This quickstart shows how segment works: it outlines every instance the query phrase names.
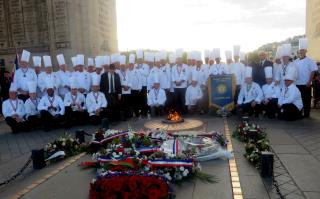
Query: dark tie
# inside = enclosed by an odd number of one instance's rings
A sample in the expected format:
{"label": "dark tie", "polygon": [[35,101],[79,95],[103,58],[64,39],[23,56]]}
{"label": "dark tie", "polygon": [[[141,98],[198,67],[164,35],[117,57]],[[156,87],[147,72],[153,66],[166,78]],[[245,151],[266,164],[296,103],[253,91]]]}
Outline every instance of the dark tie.
{"label": "dark tie", "polygon": [[110,82],[111,89],[111,93],[114,93],[114,78],[112,73],[111,75],[111,84]]}

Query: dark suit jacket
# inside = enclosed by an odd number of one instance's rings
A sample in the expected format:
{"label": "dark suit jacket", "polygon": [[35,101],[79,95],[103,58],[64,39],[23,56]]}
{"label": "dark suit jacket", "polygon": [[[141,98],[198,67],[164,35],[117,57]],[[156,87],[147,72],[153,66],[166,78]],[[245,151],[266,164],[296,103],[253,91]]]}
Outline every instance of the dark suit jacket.
{"label": "dark suit jacket", "polygon": [[[109,93],[109,84],[108,73],[110,72],[106,72],[101,75],[100,87],[100,91],[104,93],[106,97]],[[122,91],[121,86],[120,76],[116,73],[114,73],[114,82],[115,94],[121,94]]]}
{"label": "dark suit jacket", "polygon": [[264,68],[268,66],[273,66],[273,62],[272,62],[268,60],[266,60],[262,66],[260,62],[256,64],[255,65],[252,70],[252,75],[253,81],[260,85],[261,87],[266,83],[265,80],[265,75]]}

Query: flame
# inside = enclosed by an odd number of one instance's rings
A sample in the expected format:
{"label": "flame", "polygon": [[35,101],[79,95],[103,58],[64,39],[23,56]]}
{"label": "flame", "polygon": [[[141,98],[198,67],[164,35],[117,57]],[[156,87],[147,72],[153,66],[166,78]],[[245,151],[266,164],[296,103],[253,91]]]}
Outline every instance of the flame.
{"label": "flame", "polygon": [[178,121],[182,119],[181,115],[176,111],[172,110],[173,111],[169,111],[169,113],[167,119],[173,121]]}

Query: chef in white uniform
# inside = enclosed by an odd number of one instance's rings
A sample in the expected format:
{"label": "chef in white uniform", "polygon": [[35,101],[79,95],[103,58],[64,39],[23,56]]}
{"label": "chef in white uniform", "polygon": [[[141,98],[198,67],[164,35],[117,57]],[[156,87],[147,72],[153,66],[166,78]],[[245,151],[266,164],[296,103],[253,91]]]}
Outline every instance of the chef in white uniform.
{"label": "chef in white uniform", "polygon": [[25,108],[25,118],[28,123],[29,127],[32,129],[37,129],[41,126],[41,122],[40,113],[38,109],[38,105],[40,101],[40,98],[38,98],[36,93],[37,85],[35,82],[31,81],[29,83],[28,81],[29,93],[29,97],[24,104]]}
{"label": "chef in white uniform", "polygon": [[48,131],[56,127],[61,125],[64,121],[65,107],[63,101],[61,97],[55,94],[54,87],[54,83],[49,79],[45,82],[46,86],[45,85],[47,94],[43,96],[40,101],[38,105],[38,109],[40,112],[42,123],[44,126],[44,131]]}
{"label": "chef in white uniform", "polygon": [[302,114],[301,111],[303,107],[303,104],[301,94],[299,90],[294,83],[295,80],[296,82],[296,70],[293,68],[288,68],[288,69],[284,78],[285,80],[285,84],[283,89],[282,89],[280,97],[278,103],[279,111],[278,118],[281,119],[285,120],[290,121],[296,120],[302,118]]}
{"label": "chef in white uniform", "polygon": [[154,117],[158,115],[160,116],[163,114],[165,102],[166,102],[166,96],[165,91],[161,88],[160,87],[160,82],[158,77],[156,76],[155,76],[153,88],[149,91],[148,96],[148,103],[150,110],[151,116]]}
{"label": "chef in white uniform", "polygon": [[66,94],[64,99],[66,126],[68,128],[78,124],[84,124],[87,122],[88,118],[88,113],[86,110],[85,97],[82,93],[78,92],[78,83],[77,83],[75,78],[71,77],[69,81],[71,90]]}
{"label": "chef in white uniform", "polygon": [[120,113],[122,118],[120,119],[124,120],[128,119],[132,117],[132,111],[130,107],[131,93],[131,88],[132,84],[131,80],[129,76],[129,72],[127,68],[126,61],[126,57],[125,55],[121,55],[119,58],[120,65],[120,69],[118,73],[120,77],[121,84],[122,90],[120,104]]}
{"label": "chef in white uniform", "polygon": [[275,60],[273,66],[273,79],[274,79],[276,84],[279,84],[279,81],[277,81],[281,79],[281,77],[280,76],[282,67],[281,52],[281,46],[278,46],[277,49],[275,56]]}
{"label": "chef in white uniform", "polygon": [[35,82],[36,84],[36,89],[37,97],[41,98],[43,94],[40,89],[37,85],[38,85],[38,80],[39,76],[41,73],[41,60],[42,60],[41,56],[34,56],[33,55],[32,60],[33,58],[34,68],[36,75],[37,78]]}
{"label": "chef in white uniform", "polygon": [[106,109],[108,104],[105,96],[104,93],[100,92],[100,82],[101,78],[102,77],[97,74],[96,74],[92,76],[92,86],[91,91],[86,97],[86,107],[89,114],[89,122],[94,125],[98,125],[101,124],[102,119],[107,117],[107,113]]}
{"label": "chef in white uniform", "polygon": [[47,94],[46,91],[47,90],[46,86],[46,82],[48,81],[53,82],[53,87],[56,95],[58,95],[58,89],[60,86],[60,81],[56,74],[53,71],[52,63],[51,61],[51,57],[49,56],[43,56],[45,71],[44,71],[39,75],[38,80],[38,86],[43,95],[43,96]]}
{"label": "chef in white uniform", "polygon": [[[88,57],[87,60],[87,66],[86,71],[91,74],[92,73],[96,70],[94,60],[93,58]],[[94,59],[98,59],[96,58],[101,56],[98,56]]]}
{"label": "chef in white uniform", "polygon": [[18,94],[18,98],[23,100],[24,101],[28,99],[29,98],[28,91],[28,87],[27,82],[32,81],[36,82],[37,81],[37,77],[35,72],[34,69],[30,68],[29,65],[30,56],[30,52],[23,50],[19,64],[19,69],[15,71],[14,78],[14,80],[13,80],[17,88]]}
{"label": "chef in white uniform", "polygon": [[[151,90],[154,84],[155,78],[159,78],[160,82],[160,87],[162,88],[161,82],[163,74],[162,70],[159,68],[161,67],[160,62],[160,54],[158,53],[156,54],[155,55],[155,64],[150,70],[150,71],[147,81],[148,82],[147,85],[147,89],[150,90]],[[150,57],[150,53],[149,55],[148,53],[147,57]],[[150,59],[152,58],[148,58]]]}
{"label": "chef in white uniform", "polygon": [[17,133],[19,132],[28,130],[27,128],[27,124],[24,120],[25,112],[24,102],[21,100],[17,98],[17,88],[15,84],[16,83],[11,83],[11,85],[9,91],[9,99],[5,100],[2,104],[2,112],[6,122],[10,127],[12,131],[12,133]]}
{"label": "chef in white uniform", "polygon": [[237,106],[241,108],[242,108],[243,113],[248,113],[250,117],[254,112],[255,116],[255,117],[259,117],[260,109],[260,104],[263,99],[263,94],[262,90],[258,84],[252,81],[252,67],[248,66],[245,69],[245,82],[241,87],[237,102]]}
{"label": "chef in white uniform", "polygon": [[221,61],[220,50],[219,48],[215,48],[214,50],[213,48],[213,56],[215,57],[215,61],[216,63],[212,66],[214,67],[210,67],[210,69],[209,74],[212,75],[217,75],[230,74],[230,70],[228,70],[226,64],[222,63]]}
{"label": "chef in white uniform", "polygon": [[199,84],[198,83],[198,79],[196,75],[193,75],[191,85],[189,85],[187,89],[185,98],[186,102],[186,106],[188,107],[188,113],[192,114],[196,113],[200,113],[201,109],[201,102],[203,95],[202,91]]}
{"label": "chef in white uniform", "polygon": [[91,81],[91,77],[89,73],[88,72],[84,70],[84,55],[80,54],[78,54],[75,59],[76,69],[77,71],[73,73],[73,75],[78,83],[78,91],[83,94],[86,95],[90,90]]}
{"label": "chef in white uniform", "polygon": [[55,73],[57,77],[59,80],[60,84],[58,88],[58,93],[63,99],[65,95],[65,94],[69,92],[70,90],[70,84],[69,79],[70,81],[71,74],[67,69],[67,65],[66,65],[64,56],[63,54],[59,54],[58,56],[57,54],[57,59],[59,67],[59,71],[58,71]]}
{"label": "chef in white uniform", "polygon": [[279,85],[276,84],[273,80],[273,67],[269,66],[264,68],[265,75],[266,79],[266,85],[265,83],[262,87],[264,98],[262,102],[262,108],[265,112],[267,117],[271,119],[275,118],[275,115],[278,111],[278,98],[279,100],[281,90]]}

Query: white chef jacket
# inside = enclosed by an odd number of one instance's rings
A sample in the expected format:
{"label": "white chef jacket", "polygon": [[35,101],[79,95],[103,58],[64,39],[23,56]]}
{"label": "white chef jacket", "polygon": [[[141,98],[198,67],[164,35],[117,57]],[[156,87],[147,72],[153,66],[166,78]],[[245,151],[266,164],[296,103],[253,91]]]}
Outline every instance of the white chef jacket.
{"label": "white chef jacket", "polygon": [[107,101],[105,97],[104,93],[100,92],[91,92],[87,95],[86,100],[86,107],[90,116],[95,115],[96,110],[100,108],[106,108],[107,106]]}
{"label": "white chef jacket", "polygon": [[244,76],[245,72],[245,67],[243,63],[239,62],[236,62],[231,64],[231,73],[235,75],[236,81],[236,85],[242,85],[244,83],[245,75]]}
{"label": "white chef jacket", "polygon": [[21,100],[17,98],[14,100],[8,99],[3,102],[2,107],[2,111],[4,118],[11,117],[14,115],[18,115],[21,119],[25,115],[25,111],[24,102]]}
{"label": "white chef jacket", "polygon": [[47,85],[47,81],[49,81],[53,82],[54,89],[56,94],[58,94],[58,89],[60,85],[60,83],[59,79],[54,72],[48,74],[45,72],[41,72],[38,77],[38,86],[43,94],[44,96],[46,93]]}
{"label": "white chef jacket", "polygon": [[294,62],[289,62],[287,65],[283,64],[281,65],[279,71],[278,69],[278,74],[276,76],[277,79],[274,80],[279,81],[279,84],[281,88],[285,87],[284,82],[285,75],[288,70],[289,67],[291,67],[295,68],[296,72],[295,73],[295,78],[296,76],[295,80],[297,80],[299,75],[298,74],[298,70],[297,72],[296,66]]}
{"label": "white chef jacket", "polygon": [[216,75],[231,74],[231,70],[230,66],[227,65],[223,63],[218,63],[220,64],[215,64],[212,66],[210,68],[209,74],[212,75]]}
{"label": "white chef jacket", "polygon": [[242,84],[239,94],[237,102],[239,105],[252,102],[253,101],[257,101],[255,102],[259,103],[261,102],[263,98],[263,94],[262,90],[258,84],[254,82],[252,82],[251,86],[247,84],[246,83]]}
{"label": "white chef jacket", "polygon": [[91,81],[91,77],[90,73],[89,73],[86,71],[78,72],[80,71],[75,71],[75,73],[74,71],[72,75],[75,79],[76,77],[76,81],[78,84],[78,88],[82,88],[86,90],[84,93],[85,94],[89,92],[90,90]]}
{"label": "white chef jacket", "polygon": [[265,101],[267,99],[274,98],[278,98],[280,97],[281,89],[279,85],[275,85],[275,82],[270,83],[272,84],[264,84],[262,87],[262,89]]}
{"label": "white chef jacket", "polygon": [[296,85],[306,85],[310,77],[310,74],[313,72],[318,70],[318,67],[315,61],[308,57],[303,58],[305,59],[300,59],[296,61],[295,60],[295,64],[297,69],[298,75],[299,73],[296,83]]}
{"label": "white chef jacket", "polygon": [[[38,105],[38,109],[39,111],[44,110],[48,111],[54,116],[58,114],[63,115],[64,115],[65,111],[65,107],[63,101],[61,97],[57,95],[52,96],[54,97],[49,97],[46,93],[41,99]],[[49,109],[50,105],[58,109],[56,111],[50,110]],[[51,103],[50,101],[51,99]]]}
{"label": "white chef jacket", "polygon": [[41,113],[38,110],[38,105],[40,101],[40,98],[36,98],[35,100],[31,100],[29,97],[25,102],[24,104],[25,108],[26,119],[27,117],[27,120],[29,116],[38,115]]}
{"label": "white chef jacket", "polygon": [[[207,81],[209,76],[208,73],[208,68],[204,65],[203,65],[199,68],[198,69],[195,65],[191,70],[191,75],[193,79],[194,77],[197,81],[199,86],[200,85],[205,85],[203,86],[207,85]],[[192,82],[192,79],[191,80]]]}
{"label": "white chef jacket", "polygon": [[139,70],[142,77],[142,86],[147,86],[147,77],[148,79],[150,69],[148,68],[150,68],[148,64],[142,63],[144,64],[136,64],[135,67],[136,68]]}
{"label": "white chef jacket", "polygon": [[141,90],[142,88],[142,80],[143,82],[142,78],[143,78],[141,74],[140,70],[139,70],[136,68],[135,68],[131,70],[129,68],[128,73],[128,75],[127,73],[130,83],[131,81],[131,89],[134,90]]}
{"label": "white chef jacket", "polygon": [[284,104],[289,104],[293,103],[300,111],[303,107],[303,104],[300,91],[299,90],[294,84],[292,84],[288,87],[285,87],[282,89],[280,97],[278,101],[278,103],[281,107]]}
{"label": "white chef jacket", "polygon": [[280,74],[281,72],[282,66],[281,62],[280,64],[274,63],[273,66],[273,79],[277,81],[279,81],[281,78]]}
{"label": "white chef jacket", "polygon": [[[178,66],[178,65],[173,66],[171,75],[173,84],[174,89],[175,88],[187,88],[188,78],[189,73],[189,69],[187,65],[186,64],[182,64],[182,66]],[[182,82],[180,86],[178,86],[173,82],[178,81],[182,81],[180,80],[184,80],[184,82]]]}
{"label": "white chef jacket", "polygon": [[71,90],[67,88],[65,88],[67,87],[65,86],[70,87],[70,81],[71,73],[68,71],[64,71],[60,70],[55,73],[57,77],[59,80],[60,84],[58,89],[58,93],[60,96],[64,96]]}
{"label": "white chef jacket", "polygon": [[185,100],[185,102],[186,100],[185,105],[195,105],[197,101],[203,97],[203,94],[201,89],[198,85],[194,87],[195,86],[190,85],[190,87],[189,85],[186,91]]}
{"label": "white chef jacket", "polygon": [[124,89],[123,87],[122,89],[122,94],[131,94],[131,80],[129,77],[128,72],[128,70],[122,71],[123,70],[119,70],[118,75],[119,73],[121,84],[121,86],[126,86],[130,87],[126,92]]}
{"label": "white chef jacket", "polygon": [[154,89],[154,88],[149,91],[147,99],[148,99],[148,104],[149,106],[153,106],[157,104],[161,105],[165,105],[164,104],[166,100],[166,95],[164,89],[160,88],[158,89]]}
{"label": "white chef jacket", "polygon": [[83,108],[81,109],[86,109],[85,102],[85,97],[82,93],[78,92],[77,93],[76,95],[72,95],[71,91],[70,93],[69,91],[65,96],[64,101],[64,106],[71,106],[72,102],[74,104],[78,104]]}
{"label": "white chef jacket", "polygon": [[24,91],[28,91],[28,82],[31,81],[35,82],[35,84],[37,80],[37,76],[33,68],[27,67],[26,69],[20,68],[19,69],[15,71],[14,78],[14,82],[17,87],[17,89],[22,89]]}
{"label": "white chef jacket", "polygon": [[163,65],[165,66],[161,66],[160,69],[162,76],[161,74],[160,85],[163,90],[164,89],[170,89],[171,85],[171,70],[169,65]]}

